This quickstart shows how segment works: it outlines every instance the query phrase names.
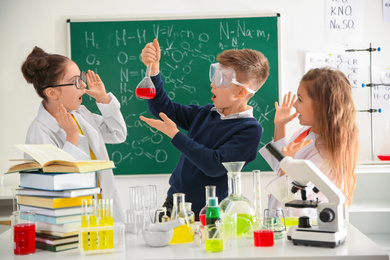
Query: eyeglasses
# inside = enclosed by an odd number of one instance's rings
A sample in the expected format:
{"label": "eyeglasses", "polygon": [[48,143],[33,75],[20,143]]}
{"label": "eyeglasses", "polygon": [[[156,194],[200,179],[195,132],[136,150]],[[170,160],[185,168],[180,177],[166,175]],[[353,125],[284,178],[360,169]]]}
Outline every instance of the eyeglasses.
{"label": "eyeglasses", "polygon": [[86,82],[86,74],[83,70],[80,75],[71,83],[66,84],[54,85],[45,86],[43,89],[44,89],[48,88],[53,87],[68,86],[75,85],[76,89],[81,89],[81,82],[87,83]]}
{"label": "eyeglasses", "polygon": [[218,87],[227,87],[232,83],[246,88],[249,93],[254,94],[257,92],[253,90],[252,90],[236,80],[236,73],[234,69],[230,67],[223,65],[219,63],[214,63],[210,65],[209,77],[211,82],[214,82],[215,86]]}

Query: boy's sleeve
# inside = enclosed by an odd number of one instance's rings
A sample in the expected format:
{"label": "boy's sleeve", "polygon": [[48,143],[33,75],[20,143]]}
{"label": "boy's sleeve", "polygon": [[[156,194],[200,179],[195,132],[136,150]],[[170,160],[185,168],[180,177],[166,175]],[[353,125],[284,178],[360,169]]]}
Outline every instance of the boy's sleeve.
{"label": "boy's sleeve", "polygon": [[224,143],[215,149],[210,149],[188,137],[184,133],[180,132],[172,139],[172,144],[207,176],[214,177],[218,177],[226,174],[226,170],[222,164],[222,162],[245,161],[246,165],[256,158],[257,152],[261,137],[262,129],[259,124],[252,124],[245,128],[242,128],[233,135]]}
{"label": "boy's sleeve", "polygon": [[151,78],[156,88],[156,95],[154,98],[147,101],[148,107],[149,112],[155,116],[155,117],[161,119],[158,114],[161,112],[165,113],[177,126],[185,130],[189,129],[191,123],[195,117],[197,113],[202,107],[195,105],[183,105],[178,103],[172,102],[165,90],[163,86],[164,84],[161,78],[161,74],[151,77]]}

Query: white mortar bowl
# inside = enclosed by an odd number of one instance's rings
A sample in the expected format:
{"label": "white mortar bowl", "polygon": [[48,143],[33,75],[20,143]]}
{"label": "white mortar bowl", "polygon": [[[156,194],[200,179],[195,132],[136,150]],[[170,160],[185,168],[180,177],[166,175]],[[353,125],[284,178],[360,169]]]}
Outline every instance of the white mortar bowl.
{"label": "white mortar bowl", "polygon": [[168,231],[149,231],[144,229],[142,232],[143,237],[145,241],[149,246],[154,247],[162,247],[168,245],[172,238],[173,234],[173,229]]}

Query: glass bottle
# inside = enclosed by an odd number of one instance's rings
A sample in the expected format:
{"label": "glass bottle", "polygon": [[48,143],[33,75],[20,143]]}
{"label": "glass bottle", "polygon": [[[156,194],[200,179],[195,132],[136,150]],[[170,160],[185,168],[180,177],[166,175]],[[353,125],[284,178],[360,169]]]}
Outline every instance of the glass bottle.
{"label": "glass bottle", "polygon": [[232,215],[237,215],[237,220],[236,227],[238,237],[248,237],[253,236],[253,227],[256,221],[255,209],[250,201],[246,197],[241,194],[241,170],[245,163],[246,162],[240,161],[236,162],[228,162],[222,163],[228,172],[228,195],[225,199],[221,201],[219,207],[224,218],[225,216]]}
{"label": "glass bottle", "polygon": [[206,236],[205,243],[206,251],[214,252],[218,252],[223,250],[223,241],[220,232],[220,226],[221,214],[218,205],[218,198],[216,197],[209,197],[208,203],[209,201],[209,206],[206,212],[206,227],[205,225]]}
{"label": "glass bottle", "polygon": [[208,206],[208,199],[211,197],[216,197],[216,186],[205,186],[206,201],[206,205],[202,208],[199,214],[199,218],[202,225],[205,226],[206,224],[205,217]]}

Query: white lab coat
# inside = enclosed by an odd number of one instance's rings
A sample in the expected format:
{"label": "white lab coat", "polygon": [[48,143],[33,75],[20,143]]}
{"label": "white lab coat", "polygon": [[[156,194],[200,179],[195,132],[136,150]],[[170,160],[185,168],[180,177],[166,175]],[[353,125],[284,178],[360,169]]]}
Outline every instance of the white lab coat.
{"label": "white lab coat", "polygon": [[[278,160],[274,158],[268,150],[264,147],[259,150],[259,152],[277,175],[266,187],[270,186],[273,182],[278,181],[279,184],[284,185],[284,187],[280,187],[280,189],[284,189],[286,193],[286,197],[290,198],[301,199],[300,192],[299,192],[294,196],[291,192],[291,183],[293,180],[289,179],[287,175],[281,176],[280,178],[280,164]],[[306,139],[306,140],[310,139],[313,140],[312,143],[301,149],[295,154],[295,159],[304,159],[309,160],[317,166],[326,175],[328,171],[324,171],[324,167],[322,164],[322,158],[319,153],[315,145],[316,138],[316,134],[314,132],[310,132]],[[275,197],[270,194],[269,199],[268,208],[271,209],[281,208],[285,210],[287,216],[306,216],[315,217],[317,211],[309,209],[301,209],[285,208]],[[304,126],[299,131],[295,132],[289,140],[285,137],[275,142],[271,141],[279,151],[290,143],[294,141],[299,135],[305,131],[307,131],[310,127]],[[320,192],[316,194],[311,190],[314,186],[313,184],[306,188],[307,192],[307,200],[314,200],[317,198],[322,201],[328,201],[326,197]]]}
{"label": "white lab coat", "polygon": [[[96,103],[102,115],[98,115],[90,112],[83,104],[78,110],[70,111],[74,116],[80,127],[83,135],[79,135],[78,146],[75,146],[66,140],[66,133],[59,125],[53,116],[44,108],[43,104],[40,105],[37,117],[33,121],[29,127],[26,139],[26,144],[52,144],[64,150],[74,157],[79,160],[90,160],[90,148],[93,152],[98,160],[110,160],[106,148],[105,143],[120,143],[125,141],[127,136],[127,128],[123,117],[120,111],[120,103],[113,94],[108,93],[110,100],[109,104]],[[111,169],[97,172],[103,198],[112,198],[114,201],[114,221],[125,222],[124,212],[122,210],[113,173]]]}

